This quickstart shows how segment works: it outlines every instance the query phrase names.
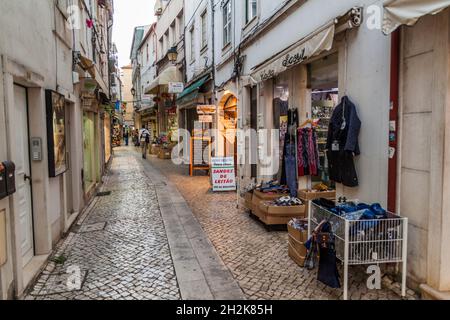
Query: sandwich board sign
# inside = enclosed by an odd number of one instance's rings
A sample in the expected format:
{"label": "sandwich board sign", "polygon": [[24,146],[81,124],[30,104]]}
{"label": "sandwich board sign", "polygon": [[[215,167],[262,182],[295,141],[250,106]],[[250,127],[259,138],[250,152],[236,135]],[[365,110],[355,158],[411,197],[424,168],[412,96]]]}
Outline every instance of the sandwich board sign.
{"label": "sandwich board sign", "polygon": [[213,192],[236,191],[236,177],[235,170],[234,157],[216,157],[212,159],[212,166],[211,175],[213,187]]}

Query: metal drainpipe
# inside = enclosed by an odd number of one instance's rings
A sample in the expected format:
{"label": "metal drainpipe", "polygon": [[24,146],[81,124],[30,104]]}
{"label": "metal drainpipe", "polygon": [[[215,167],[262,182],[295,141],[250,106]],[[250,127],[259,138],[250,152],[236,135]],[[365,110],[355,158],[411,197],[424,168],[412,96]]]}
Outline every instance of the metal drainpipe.
{"label": "metal drainpipe", "polygon": [[397,166],[398,142],[398,123],[399,117],[398,113],[399,109],[399,86],[400,50],[400,30],[397,30],[391,34],[391,54],[390,89],[390,102],[391,104],[389,120],[395,123],[395,131],[389,131],[390,135],[396,135],[392,141],[390,136],[389,139],[389,147],[395,149],[394,156],[388,160],[388,210],[392,212],[397,212],[397,174],[398,170]]}
{"label": "metal drainpipe", "polygon": [[[210,0],[211,10],[211,19],[212,33],[211,31],[212,37],[212,69],[211,73],[212,77],[212,105],[216,105],[217,101],[216,100],[216,85],[215,78],[216,74],[215,57],[215,9],[214,0]],[[216,106],[216,118],[217,116],[218,118],[219,114],[218,106]],[[218,130],[217,126],[218,120],[217,118],[215,122],[216,126],[215,130]],[[217,141],[213,141],[215,142],[216,146],[215,150],[217,150],[218,144],[217,146]],[[218,132],[213,136],[217,137],[218,136]],[[214,129],[213,127],[212,130],[214,130]]]}

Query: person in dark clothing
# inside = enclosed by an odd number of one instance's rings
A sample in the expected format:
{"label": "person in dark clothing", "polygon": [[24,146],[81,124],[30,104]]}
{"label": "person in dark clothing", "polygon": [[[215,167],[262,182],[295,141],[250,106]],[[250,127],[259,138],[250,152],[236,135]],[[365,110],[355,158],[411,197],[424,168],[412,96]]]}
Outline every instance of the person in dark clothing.
{"label": "person in dark clothing", "polygon": [[340,104],[335,109],[331,118],[329,127],[327,143],[327,155],[329,163],[330,179],[345,186],[351,187],[355,187],[359,185],[358,177],[354,163],[354,156],[360,155],[360,150],[358,138],[361,127],[361,122],[357,113],[356,107],[347,96],[344,96]]}
{"label": "person in dark clothing", "polygon": [[128,129],[125,129],[124,133],[124,137],[123,135],[125,141],[125,145],[128,146],[129,144],[129,134]]}

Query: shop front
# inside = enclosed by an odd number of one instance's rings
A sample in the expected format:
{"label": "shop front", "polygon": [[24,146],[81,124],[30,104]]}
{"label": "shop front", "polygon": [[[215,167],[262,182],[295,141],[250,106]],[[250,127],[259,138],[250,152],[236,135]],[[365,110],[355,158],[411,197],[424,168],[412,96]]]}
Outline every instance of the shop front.
{"label": "shop front", "polygon": [[[100,139],[101,135],[100,132],[100,120],[97,100],[91,95],[83,95],[82,99],[83,103],[83,187],[86,200],[92,196],[98,183],[100,182],[101,172],[100,160],[101,156],[100,152],[101,150],[100,146],[102,145]],[[102,123],[101,127],[104,127],[104,123]]]}
{"label": "shop front", "polygon": [[[443,129],[448,118],[448,94],[441,95],[437,92],[447,92],[448,80],[448,29],[450,13],[447,9],[422,18],[431,2],[416,3],[421,9],[413,10],[402,1],[390,1],[385,10],[385,31],[390,37],[365,25],[342,28],[341,18],[306,36],[295,44],[261,64],[256,63],[241,80],[240,106],[244,108],[242,128],[278,129],[276,147],[264,146],[269,152],[258,156],[256,167],[247,162],[240,169],[242,205],[250,209],[264,222],[272,209],[261,208],[261,202],[279,200],[282,196],[291,198],[291,204],[295,207],[294,195],[306,205],[303,214],[295,214],[308,218],[308,201],[317,198],[347,201],[357,200],[360,205],[366,204],[383,217],[390,216],[402,228],[380,231],[380,240],[395,229],[396,252],[377,249],[375,256],[367,257],[358,256],[354,260],[375,263],[383,255],[386,262],[402,262],[402,277],[408,276],[408,285],[434,298],[448,297],[449,281],[442,271],[448,269],[448,255],[439,253],[444,237],[449,237],[442,224],[447,215],[446,190],[435,186],[445,184],[448,178],[442,162],[447,156]],[[290,245],[290,256],[304,264],[307,251],[294,252]],[[264,159],[281,162],[272,170],[265,170]],[[400,28],[391,35],[391,32],[404,23],[415,26]],[[254,188],[255,184],[260,186],[250,195],[244,191]],[[298,229],[308,234],[308,228],[304,229],[297,220]],[[342,213],[344,226],[349,215]],[[296,239],[300,242],[308,240],[298,235]],[[382,229],[384,222],[374,221]],[[346,139],[342,141],[340,135],[344,131]],[[255,148],[263,147],[259,139]],[[321,212],[334,211],[334,206]],[[331,204],[323,202],[321,209]],[[278,206],[289,206],[284,202]]]}
{"label": "shop front", "polygon": [[111,133],[112,133],[111,127],[112,119],[110,112],[105,112],[103,122],[104,139],[105,155],[105,164],[108,164],[111,157],[112,151],[112,137]]}
{"label": "shop front", "polygon": [[184,91],[184,87],[182,81],[182,76],[180,71],[177,66],[168,66],[161,71],[156,79],[145,90],[145,94],[149,94],[153,96],[153,100],[156,107],[156,119],[146,124],[151,126],[151,132],[154,136],[152,140],[152,147],[150,148],[150,153],[154,154],[163,159],[171,159],[171,152],[173,148],[178,142],[178,132],[179,116],[176,104],[176,95]]}
{"label": "shop front", "polygon": [[[179,138],[180,143],[183,143],[184,139],[189,139],[193,137],[211,137],[211,131],[214,126],[214,118],[216,114],[216,107],[212,105],[213,99],[212,86],[213,88],[213,82],[210,76],[206,75],[195,80],[188,84],[183,92],[177,95],[178,127],[184,131],[179,133]],[[180,156],[184,161],[185,163],[189,163],[189,149],[190,141],[187,142],[186,147],[182,149]]]}

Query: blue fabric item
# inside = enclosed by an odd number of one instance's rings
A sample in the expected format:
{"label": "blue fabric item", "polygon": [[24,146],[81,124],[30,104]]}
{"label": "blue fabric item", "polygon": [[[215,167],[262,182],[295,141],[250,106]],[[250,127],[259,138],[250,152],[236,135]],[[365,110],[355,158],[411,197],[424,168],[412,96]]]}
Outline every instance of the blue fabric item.
{"label": "blue fabric item", "polygon": [[313,241],[312,237],[310,237],[307,242],[306,241],[304,245],[309,251],[311,248],[311,246]]}
{"label": "blue fabric item", "polygon": [[291,197],[297,197],[298,193],[298,189],[296,169],[297,162],[296,161],[296,148],[295,144],[292,143],[286,146],[285,163],[285,172],[286,176],[287,184],[289,188]]}

